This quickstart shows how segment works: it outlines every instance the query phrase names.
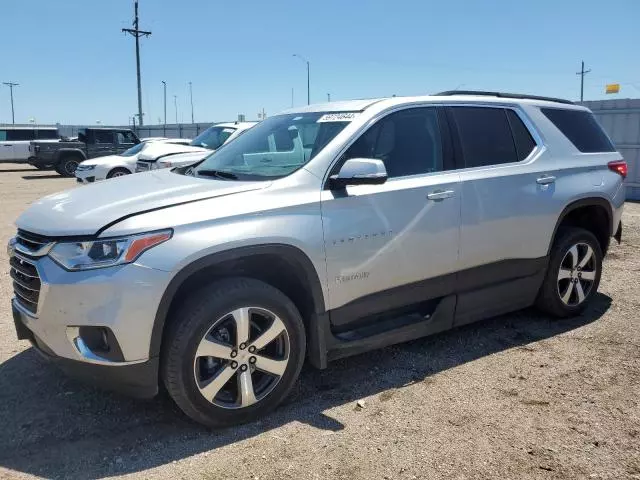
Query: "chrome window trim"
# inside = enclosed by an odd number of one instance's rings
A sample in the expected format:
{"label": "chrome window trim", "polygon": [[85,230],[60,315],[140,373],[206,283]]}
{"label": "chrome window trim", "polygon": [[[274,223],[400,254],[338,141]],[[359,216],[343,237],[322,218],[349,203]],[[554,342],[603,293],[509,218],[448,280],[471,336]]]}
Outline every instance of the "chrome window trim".
{"label": "chrome window trim", "polygon": [[548,148],[540,132],[519,104],[491,102],[426,102],[422,101],[393,106],[379,112],[358,129],[334,157],[324,175],[323,180],[323,190],[326,189],[330,173],[343,155],[369,128],[382,119],[396,112],[414,108],[437,107],[471,107],[512,109],[523,122],[537,144],[528,157],[521,161],[508,163],[476,167],[463,168],[401,177],[393,177],[397,179],[410,178],[426,175],[433,175],[489,169],[529,164]]}

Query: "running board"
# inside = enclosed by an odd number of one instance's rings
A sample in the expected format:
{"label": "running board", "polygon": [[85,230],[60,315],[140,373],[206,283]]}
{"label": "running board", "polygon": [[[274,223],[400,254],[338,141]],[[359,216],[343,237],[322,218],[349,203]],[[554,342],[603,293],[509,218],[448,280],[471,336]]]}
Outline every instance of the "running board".
{"label": "running board", "polygon": [[440,332],[452,328],[456,302],[455,295],[444,297],[439,301],[432,314],[425,316],[418,314],[409,314],[371,324],[352,330],[336,334],[332,333],[327,323],[324,329],[324,343],[326,350],[326,359],[330,361],[395,344],[404,342]]}

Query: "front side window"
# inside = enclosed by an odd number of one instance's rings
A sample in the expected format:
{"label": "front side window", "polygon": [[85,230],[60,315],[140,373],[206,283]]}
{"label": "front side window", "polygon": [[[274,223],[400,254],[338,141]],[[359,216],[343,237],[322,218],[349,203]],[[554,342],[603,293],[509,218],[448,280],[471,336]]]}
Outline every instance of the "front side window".
{"label": "front side window", "polygon": [[284,177],[296,171],[316,155],[357,115],[351,112],[339,113],[314,112],[273,116],[248,129],[208,157],[198,165],[188,169],[185,173],[200,176],[231,180],[264,180]]}
{"label": "front side window", "polygon": [[436,172],[443,170],[443,160],[441,136],[438,121],[437,109],[431,107],[407,109],[391,114],[378,122],[361,136],[346,152],[343,160],[351,158],[375,158],[383,161],[389,178]]}
{"label": "front side window", "polygon": [[231,135],[235,132],[236,128],[226,127],[218,127],[214,126],[207,129],[195,138],[193,140],[189,145],[215,150],[222,146]]}
{"label": "front side window", "polygon": [[132,144],[136,143],[135,138],[131,132],[117,132],[117,138],[118,144]]}
{"label": "front side window", "polygon": [[450,107],[458,131],[465,167],[469,168],[510,163],[519,161],[510,126],[505,109],[499,108],[477,107]]}
{"label": "front side window", "polygon": [[0,130],[0,141],[6,141],[7,139],[7,131],[5,130]]}

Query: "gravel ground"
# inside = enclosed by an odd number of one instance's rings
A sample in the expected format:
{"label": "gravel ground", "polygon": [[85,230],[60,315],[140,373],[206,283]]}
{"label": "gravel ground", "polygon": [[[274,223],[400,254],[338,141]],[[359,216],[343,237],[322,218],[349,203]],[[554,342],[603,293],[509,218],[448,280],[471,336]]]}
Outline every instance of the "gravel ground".
{"label": "gravel ground", "polygon": [[[640,478],[640,366],[639,285],[640,205],[628,203],[625,210],[623,244],[613,246],[605,262],[600,293],[583,317],[553,322],[531,310],[514,313],[434,336],[336,362],[322,372],[306,366],[295,392],[283,406],[259,423],[221,431],[208,431],[186,420],[165,397],[143,403],[96,390],[69,379],[41,361],[26,342],[17,342],[10,313],[11,286],[6,266],[0,277],[0,478],[85,478],[290,479],[541,478]],[[14,231],[13,221],[26,206],[41,196],[74,186],[73,180],[21,166],[0,166],[0,242],[4,244]],[[0,263],[7,264],[6,252],[0,249]]]}

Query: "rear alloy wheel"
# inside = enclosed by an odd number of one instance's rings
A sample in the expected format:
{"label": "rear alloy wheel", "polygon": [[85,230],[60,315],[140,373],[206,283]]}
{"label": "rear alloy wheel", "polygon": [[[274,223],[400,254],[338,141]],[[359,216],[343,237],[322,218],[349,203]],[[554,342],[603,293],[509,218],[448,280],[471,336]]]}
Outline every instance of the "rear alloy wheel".
{"label": "rear alloy wheel", "polygon": [[540,309],[556,317],[566,317],[578,315],[585,309],[589,301],[596,293],[599,285],[602,268],[602,253],[600,245],[593,233],[578,227],[564,227],[559,231],[551,253],[548,269],[536,303]]}
{"label": "rear alloy wheel", "polygon": [[112,178],[119,177],[131,174],[132,173],[128,170],[124,168],[115,168],[108,173],[106,177],[108,179]]}
{"label": "rear alloy wheel", "polygon": [[302,318],[291,300],[274,287],[257,280],[245,278],[233,278],[216,282],[189,296],[171,319],[163,345],[161,361],[164,382],[171,397],[186,414],[198,422],[213,427],[229,426],[255,420],[277,406],[291,390],[299,374],[305,355],[305,336]]}

